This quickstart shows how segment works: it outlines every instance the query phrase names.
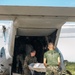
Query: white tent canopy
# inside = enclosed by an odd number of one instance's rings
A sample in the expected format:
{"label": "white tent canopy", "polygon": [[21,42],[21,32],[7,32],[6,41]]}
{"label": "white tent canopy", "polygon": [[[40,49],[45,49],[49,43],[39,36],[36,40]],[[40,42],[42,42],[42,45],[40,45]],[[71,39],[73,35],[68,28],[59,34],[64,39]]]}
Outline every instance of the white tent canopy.
{"label": "white tent canopy", "polygon": [[32,36],[30,35],[37,36],[35,35],[42,36],[48,35],[50,34],[56,30],[57,29],[61,28],[61,27],[67,20],[71,20],[71,21],[75,20],[74,18],[75,16],[75,8],[65,7],[45,7],[29,6],[0,6],[0,19],[3,20],[13,20],[14,23],[15,21],[15,25],[18,31],[17,30],[17,35],[28,36]]}

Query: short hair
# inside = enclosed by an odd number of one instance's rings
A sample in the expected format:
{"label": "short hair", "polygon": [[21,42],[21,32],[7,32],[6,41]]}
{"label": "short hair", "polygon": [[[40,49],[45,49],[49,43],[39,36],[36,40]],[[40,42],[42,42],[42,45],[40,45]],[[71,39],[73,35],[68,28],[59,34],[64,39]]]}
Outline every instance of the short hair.
{"label": "short hair", "polygon": [[48,45],[53,44],[54,46],[54,43],[53,42],[49,42]]}
{"label": "short hair", "polygon": [[35,50],[31,50],[31,54],[33,52],[37,52]]}

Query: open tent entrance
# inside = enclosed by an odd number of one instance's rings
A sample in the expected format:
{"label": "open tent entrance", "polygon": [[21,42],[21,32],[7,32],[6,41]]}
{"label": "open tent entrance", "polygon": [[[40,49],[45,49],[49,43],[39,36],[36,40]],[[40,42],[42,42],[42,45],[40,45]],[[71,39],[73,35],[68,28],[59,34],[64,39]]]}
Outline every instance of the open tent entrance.
{"label": "open tent entrance", "polygon": [[16,65],[17,67],[17,56],[21,56],[22,55],[23,62],[24,62],[25,56],[30,53],[30,52],[32,49],[36,50],[36,54],[37,60],[40,64],[41,63],[43,62],[43,58],[44,52],[45,52],[49,49],[47,49],[47,44],[48,42],[52,42],[55,43],[57,30],[55,31],[50,35],[48,36],[16,36],[15,41],[14,54],[13,61],[12,72],[17,72]]}
{"label": "open tent entrance", "polygon": [[46,48],[47,43],[45,37],[43,35],[42,37],[40,36],[36,37],[38,36],[19,36],[21,37],[17,37],[15,40],[15,48],[14,53],[17,57],[17,55],[22,53],[22,54],[26,55],[29,54],[32,49],[36,50],[36,55],[38,62],[42,62],[42,59],[44,51],[45,50],[43,50],[45,46]]}

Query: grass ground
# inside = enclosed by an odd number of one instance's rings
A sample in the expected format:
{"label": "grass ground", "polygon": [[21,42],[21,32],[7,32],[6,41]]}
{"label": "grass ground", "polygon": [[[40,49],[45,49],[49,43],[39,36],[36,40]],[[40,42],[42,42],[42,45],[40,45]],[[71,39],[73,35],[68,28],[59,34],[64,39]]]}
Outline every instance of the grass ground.
{"label": "grass ground", "polygon": [[73,75],[75,75],[75,63],[69,62],[66,67],[66,69],[70,71],[72,74]]}

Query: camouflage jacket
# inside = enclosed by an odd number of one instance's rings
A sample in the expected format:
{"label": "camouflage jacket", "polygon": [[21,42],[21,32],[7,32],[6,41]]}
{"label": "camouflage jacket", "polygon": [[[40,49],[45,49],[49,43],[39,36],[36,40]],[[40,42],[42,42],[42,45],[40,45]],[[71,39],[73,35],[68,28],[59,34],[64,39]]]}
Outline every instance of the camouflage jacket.
{"label": "camouflage jacket", "polygon": [[32,57],[29,55],[27,55],[24,62],[24,68],[27,68],[29,64],[34,63],[38,62],[37,61],[37,58],[35,57],[36,56]]}

